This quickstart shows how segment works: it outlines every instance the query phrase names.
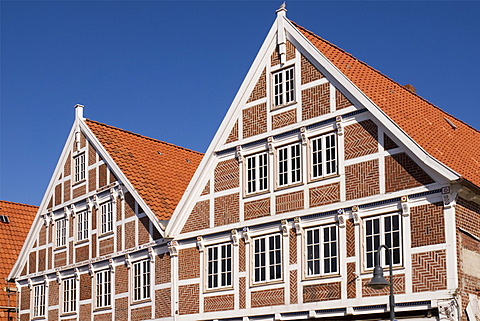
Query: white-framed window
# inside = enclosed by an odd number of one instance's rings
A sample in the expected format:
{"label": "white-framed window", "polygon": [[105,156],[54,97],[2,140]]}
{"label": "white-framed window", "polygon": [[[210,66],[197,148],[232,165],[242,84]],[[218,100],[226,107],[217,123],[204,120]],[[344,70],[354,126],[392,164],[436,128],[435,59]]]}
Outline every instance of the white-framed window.
{"label": "white-framed window", "polygon": [[39,317],[41,317],[45,316],[45,308],[46,288],[45,284],[41,283],[43,284],[34,285],[33,288],[33,313],[32,313],[34,318]]}
{"label": "white-framed window", "polygon": [[251,194],[268,190],[268,154],[265,152],[246,157],[245,159],[246,173],[246,193]]}
{"label": "white-framed window", "polygon": [[[391,250],[392,256],[392,261],[393,265],[402,265],[401,224],[401,218],[399,214],[395,213],[393,214],[382,215],[364,219],[365,249],[365,266],[367,269],[375,267],[376,262],[376,253],[380,245],[384,244]],[[388,266],[389,263],[388,256],[383,249],[380,255],[383,259],[381,263],[382,266]]]}
{"label": "white-framed window", "polygon": [[255,283],[264,282],[282,279],[282,238],[280,234],[276,234],[272,235],[268,235],[259,237],[253,239],[253,253],[254,257],[253,268],[254,273],[253,280]]}
{"label": "white-framed window", "polygon": [[88,239],[89,235],[89,214],[87,210],[83,210],[85,211],[78,212],[76,215],[77,221],[77,241],[82,241]]}
{"label": "white-framed window", "polygon": [[102,308],[111,306],[111,273],[110,269],[100,271],[95,274],[96,304],[96,308]]}
{"label": "white-framed window", "polygon": [[84,152],[77,155],[73,157],[74,163],[74,183],[80,182],[81,181],[85,179],[85,154]]}
{"label": "white-framed window", "polygon": [[63,303],[62,307],[63,309],[63,313],[72,313],[76,311],[77,292],[76,285],[76,279],[75,277],[71,277],[62,280],[63,290]]}
{"label": "white-framed window", "polygon": [[133,263],[133,301],[138,301],[150,298],[151,294],[150,293],[150,259],[138,261]]}
{"label": "white-framed window", "polygon": [[101,234],[107,233],[113,231],[113,201],[109,201],[102,204],[101,204],[100,209],[100,213],[101,221],[100,219],[101,230]]}
{"label": "white-framed window", "polygon": [[312,179],[318,178],[326,176],[337,173],[337,152],[336,133],[332,133],[316,137],[310,140],[310,151],[311,175]]}
{"label": "white-framed window", "polygon": [[294,66],[287,68],[283,69],[272,74],[273,82],[274,97],[273,106],[277,107],[289,104],[295,101],[295,95],[294,72]]}
{"label": "white-framed window", "polygon": [[64,246],[66,245],[67,233],[67,218],[61,218],[55,222],[56,228],[56,246],[59,247]]}
{"label": "white-framed window", "polygon": [[232,244],[220,244],[216,245],[210,246],[206,248],[207,258],[207,289],[214,289],[228,287],[232,287]]}
{"label": "white-framed window", "polygon": [[338,251],[338,230],[336,225],[329,225],[325,226],[321,226],[305,229],[306,259],[306,277],[332,274],[336,274],[339,272]]}
{"label": "white-framed window", "polygon": [[302,181],[301,160],[301,146],[299,142],[294,144],[288,145],[277,149],[277,166],[278,178],[277,183],[279,187],[286,186],[292,184],[297,183]]}

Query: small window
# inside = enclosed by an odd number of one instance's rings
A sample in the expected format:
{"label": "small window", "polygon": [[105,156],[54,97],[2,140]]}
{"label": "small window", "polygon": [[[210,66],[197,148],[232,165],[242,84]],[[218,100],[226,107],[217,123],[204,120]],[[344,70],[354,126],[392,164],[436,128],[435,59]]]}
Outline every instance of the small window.
{"label": "small window", "polygon": [[95,277],[96,287],[96,307],[99,308],[107,307],[111,306],[111,274],[110,270],[104,270],[96,273]]}
{"label": "small window", "polygon": [[113,231],[113,203],[110,201],[107,202],[102,204],[101,205],[100,209],[101,213],[101,232],[102,234],[107,233]]}
{"label": "small window", "polygon": [[67,218],[63,218],[56,221],[56,246],[59,247],[64,246],[66,245],[67,233]]}
{"label": "small window", "polygon": [[77,297],[76,292],[76,279],[75,277],[71,277],[63,280],[63,313],[71,313],[76,311],[76,301]]}
{"label": "small window", "polygon": [[278,233],[277,235],[270,235],[256,238],[253,240],[254,266],[254,281],[255,283],[282,279],[282,252],[281,237]]}
{"label": "small window", "polygon": [[332,134],[325,135],[311,139],[310,142],[311,168],[311,177],[315,179],[333,174],[337,173],[337,160],[336,137],[335,133],[330,133]]}
{"label": "small window", "polygon": [[301,164],[301,146],[298,142],[297,144],[290,145],[283,147],[277,149],[277,160],[278,182],[278,186],[280,187],[300,182],[302,181]]}
{"label": "small window", "polygon": [[233,286],[232,285],[232,244],[222,244],[220,245],[211,246],[207,248],[207,289],[213,289]]}
{"label": "small window", "polygon": [[80,182],[81,181],[85,179],[85,153],[81,153],[81,154],[75,156],[74,159],[74,183]]}
{"label": "small window", "polygon": [[273,107],[278,107],[289,104],[295,101],[294,71],[294,67],[290,67],[279,71],[274,73],[273,74],[274,101]]}
{"label": "small window", "polygon": [[133,263],[133,301],[138,301],[148,299],[150,298],[150,262],[147,258],[147,260],[138,261]]}
{"label": "small window", "polygon": [[45,284],[39,284],[33,286],[33,317],[41,317],[45,316]]}
{"label": "small window", "polygon": [[267,153],[262,153],[246,157],[246,193],[250,194],[268,190],[268,157]]}
{"label": "small window", "polygon": [[[402,264],[401,251],[401,229],[400,214],[392,214],[390,215],[385,215],[364,219],[365,241],[365,268],[373,268],[376,264],[376,253],[380,245],[384,244],[391,250],[392,256],[392,261],[393,265],[398,265]],[[389,264],[388,255],[383,251],[381,252],[382,262],[382,266],[388,266]]]}
{"label": "small window", "polygon": [[307,276],[318,276],[338,273],[338,235],[337,226],[333,225],[324,226],[306,229],[306,238],[307,259],[306,257]]}
{"label": "small window", "polygon": [[89,235],[89,218],[88,211],[84,210],[86,211],[82,211],[77,214],[77,240],[80,241],[88,239]]}

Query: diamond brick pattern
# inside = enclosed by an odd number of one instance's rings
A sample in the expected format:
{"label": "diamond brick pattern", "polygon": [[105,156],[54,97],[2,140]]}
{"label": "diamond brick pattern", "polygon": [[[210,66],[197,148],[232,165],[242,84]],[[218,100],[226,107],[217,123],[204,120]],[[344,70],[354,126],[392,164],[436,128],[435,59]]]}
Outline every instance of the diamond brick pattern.
{"label": "diamond brick pattern", "polygon": [[264,198],[266,199],[255,200],[257,201],[245,202],[244,205],[244,218],[245,220],[249,220],[270,215],[270,198]]}
{"label": "diamond brick pattern", "polygon": [[266,104],[264,103],[242,110],[243,122],[243,138],[246,138],[263,133],[267,132],[267,113]]}
{"label": "diamond brick pattern", "polygon": [[304,303],[323,301],[340,299],[341,295],[341,282],[336,282],[334,283],[318,284],[312,285],[308,285],[303,287],[303,299]]}
{"label": "diamond brick pattern", "polygon": [[433,204],[429,204],[413,207],[411,209],[411,243],[412,247],[424,246],[429,245],[443,243],[445,242],[445,228],[443,208],[443,203],[435,203]]}
{"label": "diamond brick pattern", "polygon": [[189,284],[187,285],[179,286],[179,314],[183,315],[186,314],[194,314],[199,312],[199,284]]}
{"label": "diamond brick pattern", "polygon": [[345,127],[345,159],[351,159],[367,155],[378,152],[378,126],[374,122],[370,120],[359,122]]}
{"label": "diamond brick pattern", "polygon": [[387,193],[410,188],[429,184],[434,182],[432,178],[419,166],[405,153],[400,153],[385,157],[385,173],[386,177],[385,181]]}
{"label": "diamond brick pattern", "polygon": [[422,253],[416,253],[412,255],[412,286],[413,292],[435,291],[438,290],[446,289],[446,255],[445,250],[441,250],[437,251],[434,251]]}
{"label": "diamond brick pattern", "polygon": [[214,203],[214,222],[215,226],[228,225],[226,224],[234,223],[239,221],[239,193],[216,197]]}
{"label": "diamond brick pattern", "polygon": [[[286,60],[288,61],[295,58],[295,48],[291,42],[287,40],[286,45]],[[274,66],[280,64],[280,58],[278,52],[278,46],[276,50],[275,49],[271,56],[271,65]]]}
{"label": "diamond brick pattern", "polygon": [[222,311],[229,310],[233,310],[234,308],[234,296],[235,295],[232,294],[228,295],[222,295],[207,297],[204,298],[204,311],[207,312]]}
{"label": "diamond brick pattern", "polygon": [[209,227],[210,204],[209,200],[206,200],[197,202],[193,209],[182,230],[182,233],[186,233],[192,231],[205,229]]}
{"label": "diamond brick pattern", "polygon": [[300,192],[295,192],[287,194],[276,196],[276,213],[278,214],[287,212],[292,211],[299,210],[304,208],[304,195],[303,191],[298,191]]}
{"label": "diamond brick pattern", "polygon": [[252,292],[251,295],[251,308],[259,307],[279,305],[284,305],[284,288],[276,289],[267,290]]}
{"label": "diamond brick pattern", "polygon": [[345,167],[346,183],[346,196],[347,200],[349,200],[375,195],[379,193],[379,181],[378,160],[375,159],[364,162],[351,165]]}
{"label": "diamond brick pattern", "polygon": [[351,106],[352,106],[352,103],[337,89],[335,89],[336,93],[336,108],[337,110]]}
{"label": "diamond brick pattern", "polygon": [[276,129],[290,125],[296,123],[296,109],[294,109],[278,114],[272,116],[272,129]]}
{"label": "diamond brick pattern", "polygon": [[247,102],[248,103],[252,102],[259,99],[266,97],[266,69],[264,69],[251,94]]}
{"label": "diamond brick pattern", "polygon": [[319,79],[324,78],[324,75],[314,67],[308,59],[302,55],[301,58],[301,83],[302,85]]}
{"label": "diamond brick pattern", "polygon": [[297,261],[297,246],[298,248],[297,241],[297,237],[296,233],[294,229],[290,229],[289,232],[289,260],[290,264],[295,264]]}
{"label": "diamond brick pattern", "polygon": [[[368,279],[362,279],[362,286],[363,296],[366,297],[385,295],[389,295],[389,287],[387,287],[381,290],[375,290],[366,286],[366,284],[370,282],[371,278],[366,278]],[[395,275],[393,276],[394,284],[394,293],[398,294],[401,293],[405,293],[405,275]],[[390,279],[386,272],[385,274],[385,279],[390,282]]]}
{"label": "diamond brick pattern", "polygon": [[353,219],[350,219],[346,220],[346,243],[347,241],[346,247],[347,253],[347,257],[351,257],[355,256],[355,239],[356,241],[355,233],[355,229]]}
{"label": "diamond brick pattern", "polygon": [[341,201],[340,200],[340,187],[339,183],[330,184],[316,187],[309,189],[310,199],[310,207],[314,207]]}
{"label": "diamond brick pattern", "polygon": [[237,120],[230,133],[226,141],[226,143],[230,143],[238,140],[238,120]]}
{"label": "diamond brick pattern", "polygon": [[235,188],[239,186],[239,166],[238,161],[234,158],[232,158],[218,163],[215,169],[214,176],[215,177],[214,182],[214,188],[215,192],[223,191],[228,189]]}
{"label": "diamond brick pattern", "polygon": [[293,270],[291,271],[290,272],[290,304],[297,304],[298,302],[298,289],[297,287],[298,283],[297,270]]}
{"label": "diamond brick pattern", "polygon": [[398,147],[398,146],[389,136],[384,133],[384,149],[387,150],[393,149]]}
{"label": "diamond brick pattern", "polygon": [[328,83],[320,85],[306,89],[302,91],[302,120],[305,120],[329,113],[330,111],[330,87]]}
{"label": "diamond brick pattern", "polygon": [[347,297],[350,298],[355,298],[356,296],[356,277],[357,279],[355,272],[355,263],[353,262],[349,262],[351,263],[347,263]]}
{"label": "diamond brick pattern", "polygon": [[194,278],[198,278],[200,275],[200,255],[198,250],[194,246],[194,248],[183,249],[178,251],[178,274],[179,280],[189,279]]}
{"label": "diamond brick pattern", "polygon": [[155,291],[155,318],[162,318],[171,316],[171,289],[169,288],[163,288],[165,289],[160,289]]}

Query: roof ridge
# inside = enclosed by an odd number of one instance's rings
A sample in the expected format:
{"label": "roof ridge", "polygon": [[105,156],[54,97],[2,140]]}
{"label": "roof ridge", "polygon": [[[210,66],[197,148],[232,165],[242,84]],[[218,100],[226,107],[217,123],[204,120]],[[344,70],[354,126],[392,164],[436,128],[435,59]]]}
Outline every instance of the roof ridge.
{"label": "roof ridge", "polygon": [[39,206],[28,204],[15,202],[3,200],[0,200],[0,204],[2,202],[11,204],[25,206],[38,208]]}
{"label": "roof ridge", "polygon": [[392,82],[394,84],[406,91],[407,93],[415,96],[437,109],[446,115],[453,118],[463,124],[479,133],[480,133],[480,130],[473,127],[467,123],[452,115],[448,113],[442,109],[421,96],[409,90],[402,85],[397,82],[371,66],[363,61],[357,58],[348,52],[327,40],[319,36],[313,32],[301,26],[292,20],[288,20],[293,23],[295,27],[302,29],[310,34],[315,37],[347,55],[354,59],[365,66]]}
{"label": "roof ridge", "polygon": [[153,138],[143,135],[130,131],[117,127],[103,123],[94,120],[88,119],[84,119],[87,121],[103,126],[122,131],[123,132],[133,135],[137,136],[144,139],[167,145],[180,149],[184,150],[188,152],[195,153],[200,155],[204,155],[205,154],[191,149],[190,149],[170,143]]}

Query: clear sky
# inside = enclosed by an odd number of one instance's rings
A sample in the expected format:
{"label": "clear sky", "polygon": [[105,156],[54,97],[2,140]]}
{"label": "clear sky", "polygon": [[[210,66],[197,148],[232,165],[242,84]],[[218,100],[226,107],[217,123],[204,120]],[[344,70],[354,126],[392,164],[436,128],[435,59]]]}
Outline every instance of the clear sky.
{"label": "clear sky", "polygon": [[[0,199],[36,205],[40,204],[74,119],[74,104],[83,104],[85,117],[202,152],[206,150],[275,18],[275,12],[281,1],[45,1],[1,1],[1,110]],[[417,89],[417,93],[454,116],[480,130],[480,2],[444,1],[380,1],[291,1],[287,2],[287,17],[344,49],[401,84],[413,84]]]}

